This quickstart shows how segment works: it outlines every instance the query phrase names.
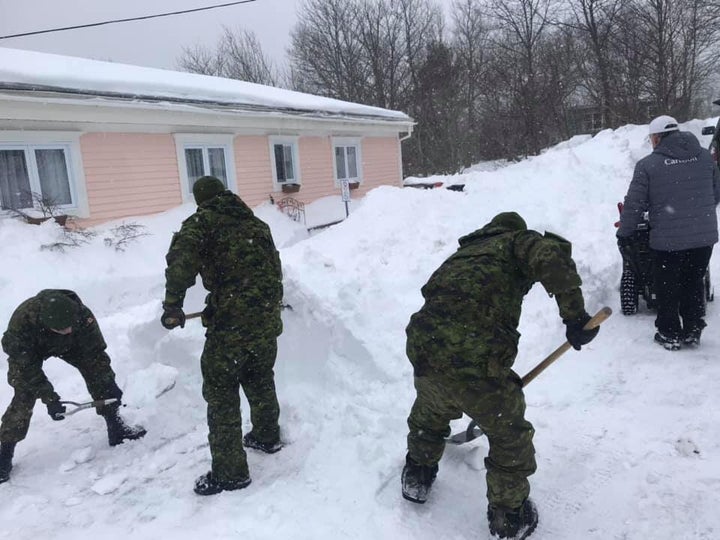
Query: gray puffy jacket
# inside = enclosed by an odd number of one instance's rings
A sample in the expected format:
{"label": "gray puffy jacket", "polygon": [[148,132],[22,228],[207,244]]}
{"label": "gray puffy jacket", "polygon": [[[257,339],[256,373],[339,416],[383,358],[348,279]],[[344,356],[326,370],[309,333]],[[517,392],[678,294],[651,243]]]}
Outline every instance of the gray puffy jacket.
{"label": "gray puffy jacket", "polygon": [[617,237],[626,237],[632,235],[645,212],[649,212],[650,228],[650,247],[655,250],[674,251],[710,246],[718,242],[718,230],[716,206],[720,200],[720,172],[712,160],[709,152],[701,147],[696,137],[690,132],[676,132],[664,137],[652,153],[638,162],[626,196]]}

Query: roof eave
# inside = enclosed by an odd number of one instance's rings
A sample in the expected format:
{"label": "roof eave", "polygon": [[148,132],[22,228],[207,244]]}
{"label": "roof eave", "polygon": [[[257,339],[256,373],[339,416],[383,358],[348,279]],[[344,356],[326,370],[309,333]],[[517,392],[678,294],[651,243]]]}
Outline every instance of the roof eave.
{"label": "roof eave", "polygon": [[104,91],[86,90],[25,83],[0,82],[0,91],[6,91],[29,94],[36,94],[58,98],[65,97],[75,99],[103,99],[126,103],[161,104],[173,104],[203,108],[221,109],[229,112],[276,115],[280,114],[301,117],[346,120],[356,120],[361,123],[366,122],[388,124],[396,124],[400,126],[413,125],[414,121],[407,115],[400,116],[361,114],[353,112],[341,112],[318,109],[314,110],[288,107],[273,107],[264,105],[246,104],[228,101],[187,98],[172,96],[162,96]]}

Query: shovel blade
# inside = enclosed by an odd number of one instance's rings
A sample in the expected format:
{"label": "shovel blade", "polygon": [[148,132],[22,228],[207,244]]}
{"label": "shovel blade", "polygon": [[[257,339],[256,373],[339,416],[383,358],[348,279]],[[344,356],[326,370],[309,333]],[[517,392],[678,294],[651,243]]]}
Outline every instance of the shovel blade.
{"label": "shovel blade", "polygon": [[446,440],[446,444],[460,445],[471,441],[483,435],[484,433],[482,429],[477,425],[475,421],[471,421],[465,431],[459,432],[450,436]]}

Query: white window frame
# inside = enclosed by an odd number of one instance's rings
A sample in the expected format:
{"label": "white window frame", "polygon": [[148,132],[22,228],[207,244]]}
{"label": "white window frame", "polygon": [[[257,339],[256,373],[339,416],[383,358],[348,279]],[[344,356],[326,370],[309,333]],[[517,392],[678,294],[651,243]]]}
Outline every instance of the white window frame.
{"label": "white window frame", "polygon": [[[31,192],[42,193],[34,150],[49,150],[60,149],[64,151],[71,199],[72,203],[58,206],[63,212],[80,217],[89,217],[89,211],[84,173],[79,141],[81,133],[77,132],[19,132],[5,131],[0,133],[0,150],[23,150],[27,165]],[[0,210],[0,217],[12,216],[12,210]]]}
{"label": "white window frame", "polygon": [[238,194],[237,179],[235,170],[234,135],[210,134],[174,134],[182,197],[183,202],[194,202],[194,198],[190,187],[185,153],[185,149],[203,149],[204,170],[209,172],[209,164],[207,160],[207,148],[223,148],[225,155],[228,189],[234,193]]}
{"label": "white window frame", "polygon": [[[274,191],[280,191],[283,185],[294,184],[302,184],[299,157],[299,136],[269,136],[269,155],[271,163],[273,185]],[[275,159],[275,146],[279,144],[291,146],[292,150],[294,170],[293,172],[295,177],[292,182],[281,181],[280,183],[277,178],[277,169]]]}
{"label": "white window frame", "polygon": [[337,165],[336,148],[343,147],[341,148],[355,147],[356,151],[356,155],[357,177],[352,178],[348,176],[348,181],[362,183],[363,181],[362,156],[362,139],[354,137],[333,137],[332,142],[333,175],[336,187],[340,187],[341,180],[337,176]]}

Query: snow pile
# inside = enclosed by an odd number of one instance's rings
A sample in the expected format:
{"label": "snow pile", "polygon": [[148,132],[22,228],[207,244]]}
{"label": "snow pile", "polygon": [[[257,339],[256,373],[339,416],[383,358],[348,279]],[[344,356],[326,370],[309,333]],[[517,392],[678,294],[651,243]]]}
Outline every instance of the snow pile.
{"label": "snow pile", "polygon": [[[720,474],[720,415],[714,383],[720,376],[717,308],[709,304],[708,327],[701,349],[670,353],[652,344],[653,314],[646,312],[627,318],[619,316],[618,284],[621,266],[612,228],[636,160],[650,151],[645,126],[631,126],[565,142],[535,158],[500,168],[428,180],[466,184],[465,192],[387,188],[372,190],[343,223],[312,235],[268,205],[255,210],[272,227],[284,264],[287,303],[276,371],[285,449],[271,456],[249,451],[252,485],[244,490],[201,499],[191,492],[193,479],[208,470],[207,432],[198,361],[205,339],[197,320],[169,333],[160,326],[164,257],[172,232],[194,208],[187,205],[157,216],[138,219],[152,233],[118,253],[102,245],[102,232],[92,243],[62,254],[38,250],[58,233],[55,224],[33,227],[0,220],[0,247],[5,265],[0,280],[0,325],[4,328],[16,304],[45,287],[74,288],[98,316],[127,403],[122,414],[149,429],[145,439],[109,449],[101,420],[89,412],[53,423],[39,403],[28,438],[18,446],[11,482],[0,487],[0,538],[116,539],[195,538],[391,539],[488,538],[485,516],[484,440],[447,449],[430,499],[425,506],[410,505],[400,497],[399,476],[405,452],[406,418],[414,397],[411,369],[404,354],[406,323],[422,302],[419,290],[436,267],[456,249],[457,238],[481,226],[500,211],[517,210],[533,228],[559,233],[572,241],[590,312],[609,304],[617,313],[604,325],[599,337],[580,353],[571,351],[527,388],[528,418],[535,424],[539,471],[530,479],[541,516],[536,539],[711,539],[720,536],[714,517]],[[527,295],[520,327],[522,335],[516,369],[522,375],[564,341],[564,332],[554,303],[538,285]],[[76,371],[59,360],[49,360],[44,369],[63,398],[79,400],[88,395]],[[344,207],[337,197],[305,209],[316,222],[330,222]],[[186,311],[200,310],[205,292],[197,285],[188,296]],[[0,385],[0,408],[11,400],[11,388]],[[686,124],[695,133],[711,121]],[[248,407],[243,402],[244,424],[249,428]],[[463,429],[467,420],[457,420],[452,428]],[[714,259],[711,273],[720,276]]]}

